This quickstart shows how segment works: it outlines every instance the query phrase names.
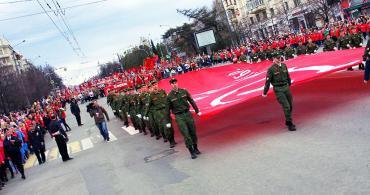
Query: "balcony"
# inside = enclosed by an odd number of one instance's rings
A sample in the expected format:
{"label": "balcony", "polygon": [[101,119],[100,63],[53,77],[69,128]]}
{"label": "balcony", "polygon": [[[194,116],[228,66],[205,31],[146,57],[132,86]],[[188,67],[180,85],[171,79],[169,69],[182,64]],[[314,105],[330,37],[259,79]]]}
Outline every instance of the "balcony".
{"label": "balcony", "polygon": [[237,6],[234,4],[229,4],[225,6],[227,10],[233,10],[237,9]]}
{"label": "balcony", "polygon": [[266,10],[266,5],[265,4],[261,4],[255,7],[250,10],[250,14],[256,14],[262,11]]}

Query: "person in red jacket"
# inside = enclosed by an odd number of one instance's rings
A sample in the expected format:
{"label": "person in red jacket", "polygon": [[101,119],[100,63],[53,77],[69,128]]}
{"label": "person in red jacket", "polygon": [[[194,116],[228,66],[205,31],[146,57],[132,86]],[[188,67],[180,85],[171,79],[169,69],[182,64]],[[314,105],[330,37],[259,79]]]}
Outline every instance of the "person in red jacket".
{"label": "person in red jacket", "polygon": [[367,31],[368,26],[367,28],[368,25],[366,23],[362,23],[360,26],[360,31],[362,32],[364,40],[365,38],[366,40],[368,29]]}

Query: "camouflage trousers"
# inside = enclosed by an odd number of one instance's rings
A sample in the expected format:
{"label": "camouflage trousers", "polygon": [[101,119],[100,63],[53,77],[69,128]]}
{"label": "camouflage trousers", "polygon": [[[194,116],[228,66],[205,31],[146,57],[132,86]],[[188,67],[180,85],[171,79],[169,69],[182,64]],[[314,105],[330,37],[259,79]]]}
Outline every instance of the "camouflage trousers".
{"label": "camouflage trousers", "polygon": [[187,148],[191,148],[195,143],[196,145],[198,141],[196,133],[196,129],[193,117],[192,116],[191,112],[187,111],[189,112],[184,112],[186,113],[176,115],[176,122],[181,133],[184,138],[184,142],[185,142]]}
{"label": "camouflage trousers", "polygon": [[285,85],[287,86],[278,87],[274,87],[274,89],[275,95],[278,101],[281,105],[283,109],[286,121],[287,122],[292,122],[293,99],[292,96],[289,86],[290,85]]}

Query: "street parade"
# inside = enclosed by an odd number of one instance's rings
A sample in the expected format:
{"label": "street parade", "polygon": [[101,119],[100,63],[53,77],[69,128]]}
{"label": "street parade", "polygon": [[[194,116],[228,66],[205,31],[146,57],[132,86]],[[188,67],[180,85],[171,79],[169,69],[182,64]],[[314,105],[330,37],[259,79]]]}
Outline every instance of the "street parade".
{"label": "street parade", "polygon": [[[369,111],[370,45],[370,12],[367,1],[359,3],[354,0],[332,2],[327,0],[283,1],[279,0],[265,1],[219,0],[179,2],[123,2],[116,0],[70,2],[50,0],[0,1],[0,21],[3,25],[0,41],[0,193],[9,194],[271,194],[369,194],[369,143],[370,134],[368,122]],[[172,12],[153,14],[156,7]],[[10,29],[10,21],[20,23],[17,29]],[[22,20],[36,18],[31,22],[35,27]],[[135,18],[140,9],[147,12]],[[25,11],[30,5],[35,6],[29,12]],[[46,32],[31,31],[38,28]],[[88,33],[84,28],[92,28]]]}

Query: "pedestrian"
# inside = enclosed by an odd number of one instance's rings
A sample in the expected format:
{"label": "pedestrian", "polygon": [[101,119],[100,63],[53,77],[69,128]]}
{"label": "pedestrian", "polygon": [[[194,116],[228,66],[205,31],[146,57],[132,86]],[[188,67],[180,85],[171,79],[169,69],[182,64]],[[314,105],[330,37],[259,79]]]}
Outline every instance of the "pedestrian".
{"label": "pedestrian", "polygon": [[75,116],[78,126],[82,126],[83,124],[81,122],[80,109],[77,101],[74,97],[73,99],[72,97],[70,107],[71,113]]}
{"label": "pedestrian", "polygon": [[295,131],[296,129],[295,125],[293,123],[291,113],[292,115],[293,104],[293,100],[292,95],[290,89],[291,83],[291,79],[288,70],[287,66],[283,63],[281,63],[281,56],[279,55],[275,55],[273,59],[274,59],[273,64],[268,70],[267,73],[266,82],[264,88],[264,90],[262,96],[267,98],[267,94],[270,87],[270,84],[272,84],[274,88],[274,92],[279,103],[282,105],[285,115],[286,122],[285,123],[289,130],[291,131]]}
{"label": "pedestrian", "polygon": [[58,147],[59,152],[62,157],[63,162],[74,159],[69,156],[67,148],[67,143],[69,140],[68,136],[64,130],[61,125],[57,120],[57,116],[53,113],[51,114],[50,115],[51,121],[49,125],[49,132],[52,138],[55,138],[56,143]]}
{"label": "pedestrian", "polygon": [[17,169],[21,174],[22,175],[22,179],[26,179],[25,175],[24,170],[22,159],[21,149],[22,145],[22,141],[15,136],[13,135],[14,129],[14,127],[10,127],[10,129],[7,129],[6,132],[6,137],[3,143],[4,147],[5,156],[9,158],[11,158],[10,159]]}
{"label": "pedestrian", "polygon": [[195,125],[194,120],[190,111],[189,110],[190,107],[189,102],[199,117],[201,113],[196,104],[187,90],[179,88],[176,78],[172,78],[170,81],[172,88],[171,92],[167,95],[167,121],[166,128],[172,128],[170,117],[170,112],[172,111],[176,118],[176,122],[182,135],[183,135],[186,146],[191,154],[191,158],[193,159],[197,158],[197,155],[201,154],[198,148],[198,139],[196,133],[196,129]]}
{"label": "pedestrian", "polygon": [[[99,130],[105,141],[109,141],[110,140],[106,122],[107,119],[108,122],[110,120],[108,114],[104,108],[98,104],[96,100],[95,99],[91,105],[90,114],[90,116],[94,118],[96,126],[97,126]],[[105,114],[105,117],[104,116]]]}
{"label": "pedestrian", "polygon": [[65,108],[60,107],[59,112],[59,117],[61,122],[64,126],[67,132],[72,130],[68,124],[66,122],[66,113],[64,109]]}
{"label": "pedestrian", "polygon": [[28,133],[30,147],[34,152],[38,160],[39,164],[40,165],[46,162],[45,153],[45,144],[43,131],[40,125],[41,124],[37,124],[36,121],[32,121],[32,124],[31,129]]}

